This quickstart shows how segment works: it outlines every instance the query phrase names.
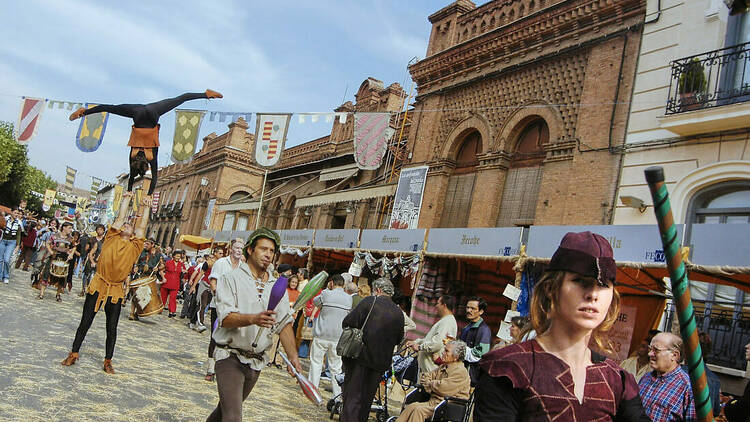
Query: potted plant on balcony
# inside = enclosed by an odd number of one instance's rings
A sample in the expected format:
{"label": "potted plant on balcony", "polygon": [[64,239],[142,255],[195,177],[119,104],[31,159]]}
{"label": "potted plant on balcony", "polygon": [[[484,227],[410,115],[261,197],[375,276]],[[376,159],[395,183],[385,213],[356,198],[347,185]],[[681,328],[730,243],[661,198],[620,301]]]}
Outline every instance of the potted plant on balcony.
{"label": "potted plant on balcony", "polygon": [[693,58],[692,60],[685,64],[679,77],[678,82],[678,92],[680,96],[680,108],[684,111],[699,109],[702,105],[700,98],[705,92],[707,83],[704,71],[704,66],[697,58]]}

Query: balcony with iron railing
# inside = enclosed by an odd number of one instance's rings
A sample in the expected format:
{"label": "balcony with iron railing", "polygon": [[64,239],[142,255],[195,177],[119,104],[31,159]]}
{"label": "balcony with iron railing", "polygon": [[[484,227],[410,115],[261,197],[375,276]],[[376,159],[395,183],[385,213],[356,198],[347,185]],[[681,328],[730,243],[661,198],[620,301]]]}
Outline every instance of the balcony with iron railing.
{"label": "balcony with iron railing", "polygon": [[665,114],[660,120],[663,127],[680,135],[684,135],[742,128],[749,126],[750,112],[750,42],[748,42],[672,61],[669,88]]}

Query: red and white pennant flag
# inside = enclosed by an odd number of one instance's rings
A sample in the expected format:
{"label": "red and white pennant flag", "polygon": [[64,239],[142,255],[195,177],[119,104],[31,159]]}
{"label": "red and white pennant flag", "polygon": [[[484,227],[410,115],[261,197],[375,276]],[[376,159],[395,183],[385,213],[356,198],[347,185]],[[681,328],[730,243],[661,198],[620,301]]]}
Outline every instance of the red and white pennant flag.
{"label": "red and white pennant flag", "polygon": [[159,203],[160,191],[159,191],[152,193],[152,207],[151,209],[153,214],[157,213]]}
{"label": "red and white pennant flag", "polygon": [[46,100],[39,98],[22,97],[22,104],[21,111],[16,128],[16,139],[19,144],[27,144],[35,134]]}
{"label": "red and white pennant flag", "polygon": [[264,114],[258,113],[256,123],[256,144],[255,157],[258,164],[265,167],[273,167],[279,160],[283,151],[291,114]]}

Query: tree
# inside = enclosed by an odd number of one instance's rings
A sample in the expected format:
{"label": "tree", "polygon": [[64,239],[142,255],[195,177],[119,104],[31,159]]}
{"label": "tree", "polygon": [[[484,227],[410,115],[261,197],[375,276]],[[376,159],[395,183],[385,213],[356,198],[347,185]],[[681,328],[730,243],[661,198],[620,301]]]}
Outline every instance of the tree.
{"label": "tree", "polygon": [[10,207],[18,205],[22,199],[26,199],[28,208],[41,216],[47,214],[42,211],[42,201],[32,195],[31,191],[42,193],[48,188],[56,189],[57,184],[53,179],[42,171],[29,164],[26,146],[18,144],[15,139],[12,124],[7,122],[0,122],[0,203]]}

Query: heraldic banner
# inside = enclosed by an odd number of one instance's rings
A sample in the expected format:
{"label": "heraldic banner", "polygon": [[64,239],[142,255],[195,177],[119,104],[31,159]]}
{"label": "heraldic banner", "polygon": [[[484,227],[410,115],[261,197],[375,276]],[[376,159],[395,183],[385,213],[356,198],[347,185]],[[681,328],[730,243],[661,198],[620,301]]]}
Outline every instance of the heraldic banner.
{"label": "heraldic banner", "polygon": [[72,193],[77,170],[67,166],[66,169],[66,177],[65,188],[68,193]]}
{"label": "heraldic banner", "polygon": [[115,185],[114,188],[112,207],[111,207],[114,215],[117,215],[119,211],[120,205],[122,200],[123,192],[124,189],[122,185]]}
{"label": "heraldic banner", "polygon": [[22,103],[21,110],[16,128],[16,139],[19,144],[27,144],[35,134],[38,127],[42,112],[44,110],[45,100],[40,98],[22,97]]}
{"label": "heraldic banner", "polygon": [[390,119],[390,113],[355,113],[354,120],[354,150],[355,160],[358,168],[364,170],[375,170],[381,165],[390,140],[394,133],[393,129],[389,127]]}
{"label": "heraldic banner", "polygon": [[190,161],[195,152],[196,144],[203,118],[206,112],[199,110],[175,110],[176,119],[173,142],[172,155],[172,161],[175,163],[186,163]]}
{"label": "heraldic banner", "polygon": [[[76,137],[76,145],[82,152],[92,152],[97,150],[101,144],[105,132],[108,119],[110,113],[106,112],[96,113],[85,116],[81,119]],[[98,105],[94,104],[86,103],[85,107],[88,109]]]}
{"label": "heraldic banner", "polygon": [[291,114],[264,114],[258,113],[256,121],[256,142],[255,157],[258,164],[264,167],[273,167],[279,160],[283,151]]}
{"label": "heraldic banner", "polygon": [[101,184],[101,179],[96,178],[92,176],[92,182],[90,190],[90,201],[92,204],[96,201],[96,197],[100,186]]}

